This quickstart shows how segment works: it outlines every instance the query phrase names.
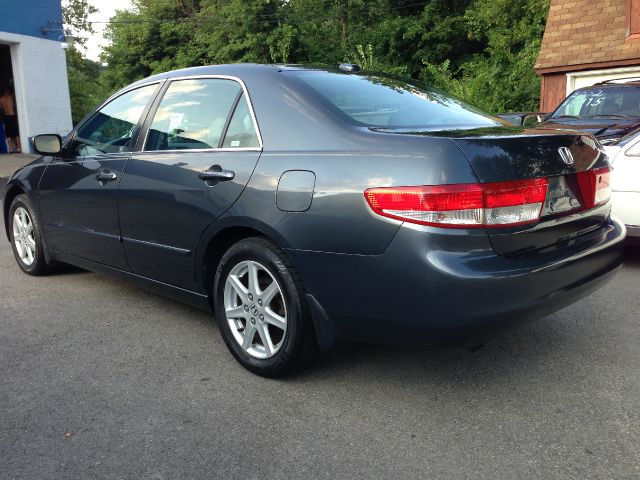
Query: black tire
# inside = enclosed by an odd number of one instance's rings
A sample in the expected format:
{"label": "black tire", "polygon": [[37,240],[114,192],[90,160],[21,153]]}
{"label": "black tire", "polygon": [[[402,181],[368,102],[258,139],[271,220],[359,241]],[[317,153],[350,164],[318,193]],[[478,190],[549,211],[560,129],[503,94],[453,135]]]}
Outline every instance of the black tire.
{"label": "black tire", "polygon": [[[262,237],[252,237],[240,241],[229,248],[220,261],[216,270],[213,289],[215,317],[220,329],[224,341],[235,358],[247,369],[261,376],[272,378],[280,377],[304,367],[316,356],[318,349],[313,324],[305,297],[305,290],[288,256],[272,242]],[[263,359],[253,357],[243,349],[234,336],[225,313],[224,294],[226,280],[235,266],[244,261],[254,261],[265,267],[277,282],[280,287],[287,314],[287,325],[280,348],[272,357]]]}
{"label": "black tire", "polygon": [[[26,195],[22,194],[15,197],[11,204],[9,212],[9,236],[15,259],[22,271],[33,276],[38,276],[47,274],[50,270],[45,258],[42,237],[42,230],[34,209],[29,199]],[[33,260],[31,264],[25,263],[20,256],[14,238],[14,213],[20,208],[26,209],[33,226],[33,239],[35,243],[35,252]]]}

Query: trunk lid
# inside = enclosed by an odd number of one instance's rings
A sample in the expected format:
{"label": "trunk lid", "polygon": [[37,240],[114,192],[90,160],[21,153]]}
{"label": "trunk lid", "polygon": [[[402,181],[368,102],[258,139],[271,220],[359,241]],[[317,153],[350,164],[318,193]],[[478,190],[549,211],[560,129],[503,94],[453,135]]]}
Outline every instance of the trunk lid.
{"label": "trunk lid", "polygon": [[608,167],[607,158],[598,143],[591,135],[577,132],[553,131],[538,129],[514,131],[510,129],[492,129],[491,133],[484,129],[473,132],[460,132],[451,139],[466,156],[479,179],[483,183],[546,177],[549,184],[539,223],[528,226],[490,231],[489,236],[495,251],[502,255],[515,255],[560,244],[579,241],[581,237],[588,238],[604,229],[610,210],[609,203],[594,208],[588,197],[594,195],[585,189],[580,173]]}
{"label": "trunk lid", "polygon": [[[484,135],[479,131],[473,136],[452,139],[469,160],[480,181],[484,183],[541,177],[564,176],[591,169],[606,166],[606,159],[597,142],[591,135],[574,132],[556,132],[545,130],[525,130],[518,134],[514,134],[512,129],[499,133],[494,128],[492,134]],[[571,154],[573,162],[566,162],[560,152],[565,147]]]}

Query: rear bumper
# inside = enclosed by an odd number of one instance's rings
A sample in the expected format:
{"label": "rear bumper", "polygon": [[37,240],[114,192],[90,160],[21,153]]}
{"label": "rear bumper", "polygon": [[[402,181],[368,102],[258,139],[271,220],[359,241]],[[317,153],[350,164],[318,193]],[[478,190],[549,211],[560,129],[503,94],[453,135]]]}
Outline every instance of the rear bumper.
{"label": "rear bumper", "polygon": [[361,256],[311,252],[291,251],[308,291],[323,308],[339,336],[351,340],[390,344],[423,344],[456,345],[475,343],[497,332],[546,315],[573,303],[601,286],[613,276],[623,260],[624,225],[612,218],[598,235],[575,239],[572,245],[564,245],[512,258],[496,255],[485,233],[448,230],[404,224],[384,254],[377,256]]}

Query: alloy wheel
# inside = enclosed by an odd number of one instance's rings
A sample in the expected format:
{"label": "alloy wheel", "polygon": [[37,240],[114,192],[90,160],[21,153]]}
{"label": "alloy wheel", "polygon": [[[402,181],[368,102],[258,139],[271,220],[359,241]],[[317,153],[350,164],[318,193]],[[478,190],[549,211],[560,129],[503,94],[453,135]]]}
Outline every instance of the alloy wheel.
{"label": "alloy wheel", "polygon": [[36,252],[36,244],[34,234],[34,229],[33,222],[27,210],[23,207],[19,207],[14,211],[13,222],[13,237],[16,250],[21,261],[27,266],[31,266],[35,260]]}
{"label": "alloy wheel", "polygon": [[287,311],[281,288],[269,270],[259,263],[251,260],[245,260],[235,265],[228,275],[224,286],[224,304],[226,319],[234,338],[245,352],[254,358],[266,359],[274,356],[282,346],[287,328]]}

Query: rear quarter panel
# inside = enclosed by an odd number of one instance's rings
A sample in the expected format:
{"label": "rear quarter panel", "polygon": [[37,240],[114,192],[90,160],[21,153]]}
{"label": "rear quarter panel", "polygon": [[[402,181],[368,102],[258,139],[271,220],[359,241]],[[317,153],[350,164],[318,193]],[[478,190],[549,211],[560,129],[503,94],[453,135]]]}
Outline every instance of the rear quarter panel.
{"label": "rear quarter panel", "polygon": [[[378,255],[385,251],[402,222],[383,218],[372,213],[364,199],[364,190],[374,187],[471,182],[477,181],[467,161],[449,139],[404,138],[402,142],[390,135],[371,133],[381,142],[377,150],[264,151],[250,181],[238,202],[225,215],[250,218],[270,226],[286,241],[284,248],[363,255]],[[275,202],[277,186],[283,173],[289,170],[306,170],[314,172],[316,179],[311,206],[304,212],[286,212],[278,209]]]}

